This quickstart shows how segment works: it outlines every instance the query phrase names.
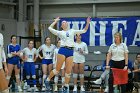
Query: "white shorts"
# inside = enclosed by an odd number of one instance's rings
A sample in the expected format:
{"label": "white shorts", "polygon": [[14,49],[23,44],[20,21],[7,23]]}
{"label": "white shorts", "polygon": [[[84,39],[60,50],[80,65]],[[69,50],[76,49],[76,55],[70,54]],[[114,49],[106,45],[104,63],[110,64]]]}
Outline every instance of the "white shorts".
{"label": "white shorts", "polygon": [[86,62],[73,62],[77,64],[85,63]]}

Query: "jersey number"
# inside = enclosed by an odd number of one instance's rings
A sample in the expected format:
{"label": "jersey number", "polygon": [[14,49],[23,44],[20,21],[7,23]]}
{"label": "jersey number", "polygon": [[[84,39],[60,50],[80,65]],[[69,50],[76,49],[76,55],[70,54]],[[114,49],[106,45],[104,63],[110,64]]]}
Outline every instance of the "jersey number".
{"label": "jersey number", "polygon": [[29,55],[29,58],[32,58],[32,55]]}
{"label": "jersey number", "polygon": [[69,37],[69,33],[67,31],[66,36],[67,37]]}
{"label": "jersey number", "polygon": [[48,55],[52,54],[50,52],[46,52],[47,56]]}

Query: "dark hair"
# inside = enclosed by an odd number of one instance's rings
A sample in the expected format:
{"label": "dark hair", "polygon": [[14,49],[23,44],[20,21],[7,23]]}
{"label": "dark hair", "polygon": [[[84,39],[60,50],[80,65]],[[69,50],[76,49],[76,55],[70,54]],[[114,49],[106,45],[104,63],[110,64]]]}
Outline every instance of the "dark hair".
{"label": "dark hair", "polygon": [[45,42],[47,38],[51,38],[48,36],[46,36],[44,40],[44,42]]}
{"label": "dark hair", "polygon": [[57,42],[61,40],[58,36],[57,38]]}
{"label": "dark hair", "polygon": [[75,35],[74,38],[76,42],[76,38],[78,37],[78,35],[82,38],[81,34],[79,33]]}
{"label": "dark hair", "polygon": [[77,34],[74,36],[76,36],[80,35],[81,37],[81,34]]}
{"label": "dark hair", "polygon": [[13,37],[18,37],[16,35],[12,35],[11,37],[11,41]]}
{"label": "dark hair", "polygon": [[139,54],[140,56],[140,53],[137,53],[136,58],[137,58]]}
{"label": "dark hair", "polygon": [[57,40],[57,43],[62,40],[59,40],[61,39]]}
{"label": "dark hair", "polygon": [[9,38],[11,39],[10,42],[12,42],[12,38],[14,37],[18,37],[15,35],[13,35]]}

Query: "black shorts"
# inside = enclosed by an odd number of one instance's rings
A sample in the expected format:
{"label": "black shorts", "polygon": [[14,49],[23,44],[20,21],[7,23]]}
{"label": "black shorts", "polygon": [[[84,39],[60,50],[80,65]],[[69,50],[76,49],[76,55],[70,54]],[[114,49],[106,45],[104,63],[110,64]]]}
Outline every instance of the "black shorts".
{"label": "black shorts", "polygon": [[111,63],[112,61],[111,66],[111,68],[115,68],[122,69],[125,67],[125,60],[117,61],[112,60]]}

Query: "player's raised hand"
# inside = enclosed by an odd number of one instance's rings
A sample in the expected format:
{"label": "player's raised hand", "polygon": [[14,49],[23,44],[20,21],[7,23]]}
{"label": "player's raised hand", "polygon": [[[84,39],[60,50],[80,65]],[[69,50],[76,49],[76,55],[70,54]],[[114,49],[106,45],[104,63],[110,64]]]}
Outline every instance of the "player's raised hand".
{"label": "player's raised hand", "polygon": [[56,22],[58,22],[60,19],[60,17],[58,17],[53,20]]}
{"label": "player's raised hand", "polygon": [[91,19],[91,17],[88,17],[87,19],[87,23],[90,23]]}

